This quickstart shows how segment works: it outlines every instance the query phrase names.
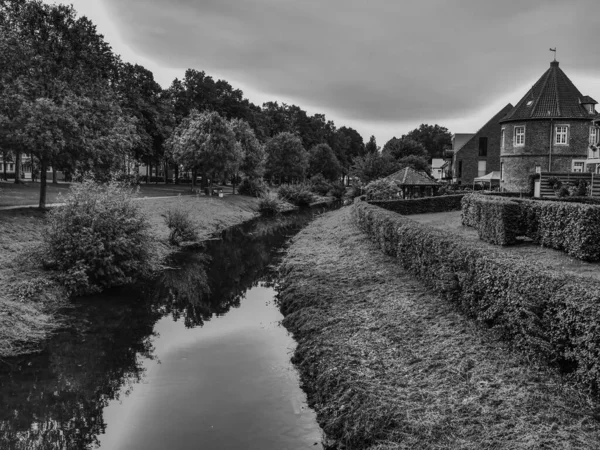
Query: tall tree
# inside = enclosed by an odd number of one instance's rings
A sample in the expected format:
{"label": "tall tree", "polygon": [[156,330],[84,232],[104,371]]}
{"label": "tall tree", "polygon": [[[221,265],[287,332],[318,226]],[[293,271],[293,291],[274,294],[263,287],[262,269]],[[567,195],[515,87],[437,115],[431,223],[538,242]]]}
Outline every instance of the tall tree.
{"label": "tall tree", "polygon": [[408,138],[403,138],[399,139],[393,136],[383,147],[382,153],[391,156],[397,160],[411,155],[418,156],[426,159],[429,157],[426,148],[418,142]]}
{"label": "tall tree", "polygon": [[303,146],[301,140],[298,136],[288,132],[283,132],[270,139],[266,145],[267,157],[266,169],[271,176],[280,177],[285,177],[289,179],[299,179],[304,178],[308,167],[308,153]]}
{"label": "tall tree", "polygon": [[338,133],[344,135],[349,141],[347,153],[349,161],[353,161],[356,157],[365,155],[365,145],[362,136],[355,130],[352,128],[343,126],[338,129]]}
{"label": "tall tree", "polygon": [[372,135],[369,140],[367,144],[365,146],[365,151],[366,155],[378,153],[379,149],[377,145],[375,136]]}
{"label": "tall tree", "polygon": [[231,119],[230,124],[236,139],[240,146],[242,153],[242,160],[238,169],[250,179],[260,178],[264,173],[266,160],[266,152],[264,147],[257,139],[253,130],[247,122],[241,119]]}
{"label": "tall tree", "polygon": [[403,136],[403,138],[408,138],[418,142],[425,147],[428,152],[430,158],[442,158],[444,149],[451,146],[451,140],[452,136],[447,128],[437,125],[420,124],[422,125]]}
{"label": "tall tree", "polygon": [[372,181],[389,175],[398,170],[398,163],[394,158],[389,155],[376,153],[368,153],[363,157],[359,157],[355,159],[350,173],[355,177],[359,179],[364,183],[368,183]]}
{"label": "tall tree", "polygon": [[228,121],[215,112],[204,112],[192,111],[189,117],[185,118],[168,139],[167,145],[175,162],[181,165],[187,170],[192,170],[194,175],[192,183],[194,187],[196,171],[200,171],[204,174],[203,181],[209,176],[212,181],[215,176],[221,175],[226,172],[232,173],[239,168],[242,161],[242,153],[241,146],[236,140],[235,134]]}
{"label": "tall tree", "polygon": [[310,176],[321,174],[327,179],[331,181],[338,180],[342,172],[342,167],[332,149],[326,144],[319,144],[310,149],[309,155],[309,172]]}

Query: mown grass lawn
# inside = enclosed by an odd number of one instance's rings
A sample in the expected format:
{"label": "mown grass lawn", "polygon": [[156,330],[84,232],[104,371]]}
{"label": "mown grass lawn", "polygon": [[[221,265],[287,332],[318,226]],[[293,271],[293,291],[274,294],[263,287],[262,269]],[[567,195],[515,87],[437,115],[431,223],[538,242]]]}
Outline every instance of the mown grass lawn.
{"label": "mown grass lawn", "polygon": [[[12,182],[0,182],[0,206],[37,205],[39,202],[40,182],[28,182],[17,185]],[[139,197],[149,197],[147,198],[168,196],[187,195],[193,194],[190,185],[158,184],[144,184],[143,182],[140,186]],[[64,195],[69,191],[70,183],[62,183],[56,184],[48,183],[47,188],[47,204],[57,203],[61,201],[59,194]],[[227,187],[229,192],[232,187]]]}
{"label": "mown grass lawn", "polygon": [[284,323],[298,342],[294,357],[309,399],[328,438],[344,445],[335,448],[381,450],[404,449],[600,449],[599,402],[579,391],[546,365],[532,361],[512,351],[489,330],[480,328],[453,305],[426,288],[400,267],[396,259],[386,255],[352,224],[349,207],[318,218],[294,239],[282,266],[284,277],[280,294],[280,305],[285,317]]}

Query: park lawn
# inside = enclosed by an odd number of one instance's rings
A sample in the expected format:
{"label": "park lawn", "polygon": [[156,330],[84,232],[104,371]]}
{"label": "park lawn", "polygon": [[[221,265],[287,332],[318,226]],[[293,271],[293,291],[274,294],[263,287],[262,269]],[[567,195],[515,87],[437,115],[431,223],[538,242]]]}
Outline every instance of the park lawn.
{"label": "park lawn", "polygon": [[479,327],[453,305],[431,291],[402,269],[395,258],[386,255],[353,224],[349,207],[322,215],[294,238],[281,267],[280,307],[285,317],[283,323],[293,334],[298,343],[293,359],[300,372],[311,405],[317,413],[319,423],[335,448],[380,450],[405,449],[600,449],[600,422],[597,418],[598,402],[579,391],[546,365],[531,361],[512,351],[489,330]]}
{"label": "park lawn", "polygon": [[[40,182],[27,182],[17,185],[12,182],[4,182],[0,181],[0,207],[5,206],[18,206],[37,205],[39,202]],[[187,195],[193,194],[190,185],[158,184],[141,184],[138,196],[142,198],[147,197],[147,198],[168,196]],[[46,204],[61,203],[60,194],[66,195],[70,187],[70,183],[62,183],[56,184],[48,183],[47,188],[47,195]]]}
{"label": "park lawn", "polygon": [[587,262],[571,257],[564,252],[534,244],[529,241],[523,241],[517,245],[507,246],[497,246],[480,240],[476,229],[468,226],[463,226],[461,222],[461,211],[450,211],[448,212],[421,214],[406,216],[413,220],[460,236],[467,241],[475,241],[479,247],[485,246],[498,251],[508,252],[528,259],[533,264],[556,270],[562,272],[596,279],[600,281],[600,262]]}
{"label": "park lawn", "polygon": [[[58,311],[69,304],[62,287],[50,279],[49,274],[42,269],[35,257],[28,256],[32,250],[40,247],[43,237],[46,213],[35,208],[0,210],[0,292],[0,358],[6,357],[34,350],[60,323]],[[258,199],[238,195],[223,197],[186,196],[166,198],[153,198],[141,199],[139,203],[151,226],[151,232],[155,235],[159,254],[164,257],[170,251],[174,250],[167,245],[168,229],[164,222],[164,216],[169,208],[178,207],[189,211],[191,218],[195,222],[200,239],[207,239],[215,232],[251,219],[257,216]]]}

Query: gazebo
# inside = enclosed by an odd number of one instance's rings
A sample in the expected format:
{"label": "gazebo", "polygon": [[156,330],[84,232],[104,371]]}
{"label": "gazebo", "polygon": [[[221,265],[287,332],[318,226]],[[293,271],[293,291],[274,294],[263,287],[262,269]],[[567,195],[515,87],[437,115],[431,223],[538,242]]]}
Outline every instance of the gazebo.
{"label": "gazebo", "polygon": [[403,199],[412,198],[416,198],[428,196],[433,196],[440,186],[438,182],[431,177],[424,171],[418,171],[410,167],[406,167],[386,177],[386,179],[395,182],[401,190]]}

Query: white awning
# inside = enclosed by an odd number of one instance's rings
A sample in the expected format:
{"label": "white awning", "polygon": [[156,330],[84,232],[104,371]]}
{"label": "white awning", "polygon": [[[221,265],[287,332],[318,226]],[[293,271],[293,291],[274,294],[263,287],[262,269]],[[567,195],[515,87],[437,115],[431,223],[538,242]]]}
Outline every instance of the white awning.
{"label": "white awning", "polygon": [[481,177],[476,178],[475,177],[474,182],[483,182],[500,181],[501,179],[500,172],[498,171],[493,171]]}

